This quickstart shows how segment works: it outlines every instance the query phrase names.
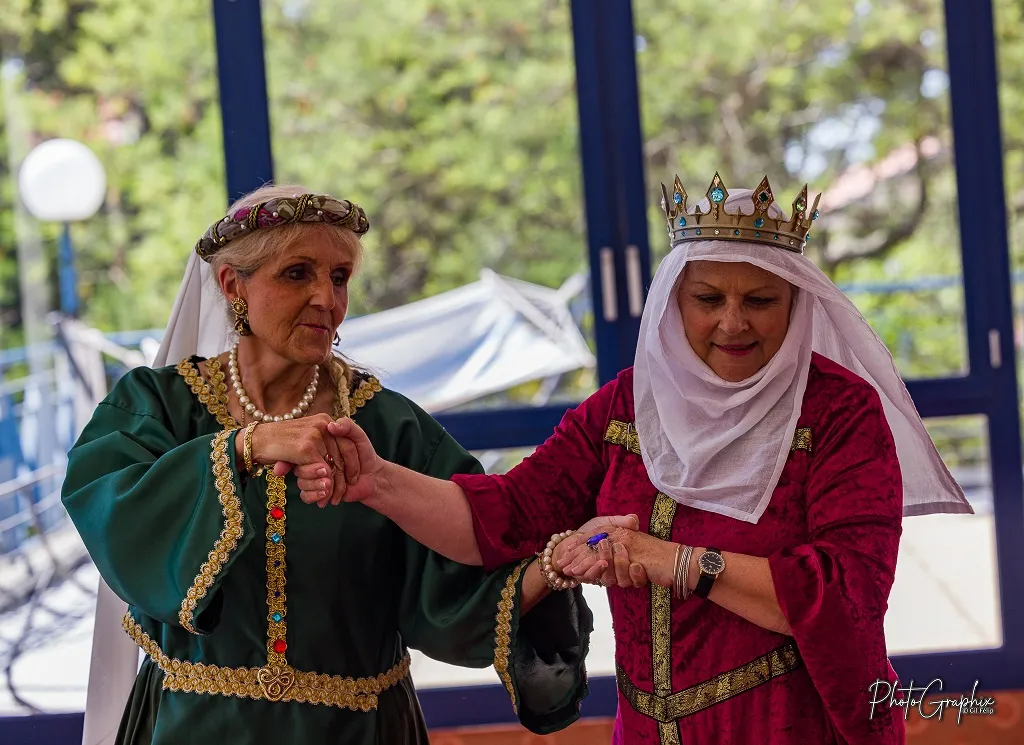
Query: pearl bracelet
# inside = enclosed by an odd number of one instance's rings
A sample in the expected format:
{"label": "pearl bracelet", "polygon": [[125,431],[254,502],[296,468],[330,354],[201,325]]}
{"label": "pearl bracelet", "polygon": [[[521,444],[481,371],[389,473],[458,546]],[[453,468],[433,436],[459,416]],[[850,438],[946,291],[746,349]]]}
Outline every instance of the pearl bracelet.
{"label": "pearl bracelet", "polygon": [[566,577],[555,570],[552,563],[555,547],[566,538],[576,531],[570,530],[560,533],[553,534],[551,538],[547,543],[545,548],[538,556],[539,562],[538,566],[550,590],[559,591],[576,588],[580,583],[578,579]]}

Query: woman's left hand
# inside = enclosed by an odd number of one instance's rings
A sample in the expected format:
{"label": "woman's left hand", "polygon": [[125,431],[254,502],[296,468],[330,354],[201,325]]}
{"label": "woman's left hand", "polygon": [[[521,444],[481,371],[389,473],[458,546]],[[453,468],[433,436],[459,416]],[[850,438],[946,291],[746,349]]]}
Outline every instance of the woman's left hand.
{"label": "woman's left hand", "polygon": [[617,544],[629,562],[641,564],[650,582],[663,586],[672,587],[676,544],[655,538],[646,533],[622,528],[618,528],[598,544],[597,551],[587,545],[588,535],[578,533],[565,541],[574,540],[575,545],[567,548],[557,562],[559,568],[565,575],[579,578],[584,581],[594,581],[606,571],[599,564],[610,559],[609,566],[614,562]]}
{"label": "woman's left hand", "polygon": [[[632,560],[624,546],[620,545],[613,546],[609,541],[604,540],[599,543],[596,551],[590,551],[587,560],[587,566],[575,578],[587,583],[597,584],[606,587],[618,586],[623,588],[632,587],[637,588],[648,584],[647,572],[640,563]],[[569,541],[565,540],[558,544],[552,558],[556,567],[560,564],[559,560],[564,553],[563,547]],[[571,576],[566,572],[562,572],[564,576]]]}

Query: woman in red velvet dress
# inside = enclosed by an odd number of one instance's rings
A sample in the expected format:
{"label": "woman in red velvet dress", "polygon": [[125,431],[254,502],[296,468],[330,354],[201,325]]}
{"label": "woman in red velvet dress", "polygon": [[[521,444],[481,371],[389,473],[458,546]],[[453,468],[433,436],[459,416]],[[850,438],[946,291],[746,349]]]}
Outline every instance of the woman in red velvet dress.
{"label": "woman in red velvet dress", "polygon": [[[359,500],[393,519],[414,538],[454,560],[494,568],[537,552],[551,554],[549,579],[556,587],[573,578],[607,584],[615,636],[619,701],[614,743],[805,745],[824,743],[887,745],[905,742],[902,708],[870,707],[872,683],[896,681],[887,657],[883,626],[904,515],[971,511],[958,486],[943,465],[882,342],[841,292],[801,253],[816,213],[803,190],[789,219],[776,204],[766,178],[756,190],[729,193],[716,175],[704,201],[691,210],[679,180],[664,202],[674,249],[658,269],[645,308],[635,364],[565,415],[553,436],[505,476],[456,475],[449,482],[429,478],[380,460],[350,419],[330,427],[346,455],[347,484],[299,478],[304,500]],[[608,534],[559,534],[598,515],[637,515],[638,530],[619,528]]]}

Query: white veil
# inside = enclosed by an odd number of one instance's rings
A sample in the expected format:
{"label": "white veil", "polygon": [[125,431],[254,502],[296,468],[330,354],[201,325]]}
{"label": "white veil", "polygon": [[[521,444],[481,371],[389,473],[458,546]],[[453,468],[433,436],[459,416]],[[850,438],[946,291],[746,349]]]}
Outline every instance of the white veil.
{"label": "white veil", "polygon": [[[139,666],[140,650],[122,629],[121,620],[127,610],[127,604],[115,595],[101,577],[99,582],[82,745],[113,745],[125,705],[129,698]],[[193,251],[190,255],[179,291],[173,306],[161,345],[151,366],[156,367],[174,364],[191,355],[212,356],[222,353],[230,347],[233,333],[222,294],[211,276],[210,266]]]}
{"label": "white veil", "polygon": [[[680,503],[756,524],[766,508],[783,470],[801,406],[813,349],[868,381],[878,392],[894,438],[902,472],[905,515],[973,512],[958,484],[949,473],[926,430],[887,348],[850,300],[805,256],[767,245],[735,241],[709,240],[678,244],[657,269],[643,314],[634,369],[635,420],[643,459],[654,486]],[[784,345],[768,364],[748,380],[733,384],[720,379],[696,356],[684,335],[675,292],[687,261],[748,262],[781,277],[799,288]],[[731,212],[753,213],[752,191],[732,189],[726,204]]]}
{"label": "white veil", "polygon": [[190,255],[182,282],[170,315],[161,344],[151,366],[158,367],[177,363],[192,355],[211,357],[227,351],[231,345],[233,330],[228,319],[226,303],[210,272],[210,265],[193,251]]}

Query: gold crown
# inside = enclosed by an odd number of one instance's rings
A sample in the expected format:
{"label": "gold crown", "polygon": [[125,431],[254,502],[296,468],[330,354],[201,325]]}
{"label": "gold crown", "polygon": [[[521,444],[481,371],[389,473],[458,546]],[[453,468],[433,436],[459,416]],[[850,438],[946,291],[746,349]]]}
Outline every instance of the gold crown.
{"label": "gold crown", "polygon": [[808,210],[808,188],[806,183],[793,203],[792,217],[788,220],[769,217],[768,211],[775,199],[767,175],[752,194],[753,214],[730,213],[725,210],[724,204],[728,197],[728,192],[717,171],[706,194],[710,206],[708,212],[702,213],[698,204],[691,213],[687,205],[687,193],[676,175],[671,198],[666,187],[662,184],[663,197],[662,206],[668,220],[668,235],[673,246],[683,242],[701,240],[732,240],[767,244],[802,254],[813,221],[817,219],[820,192],[815,199],[813,206]]}

